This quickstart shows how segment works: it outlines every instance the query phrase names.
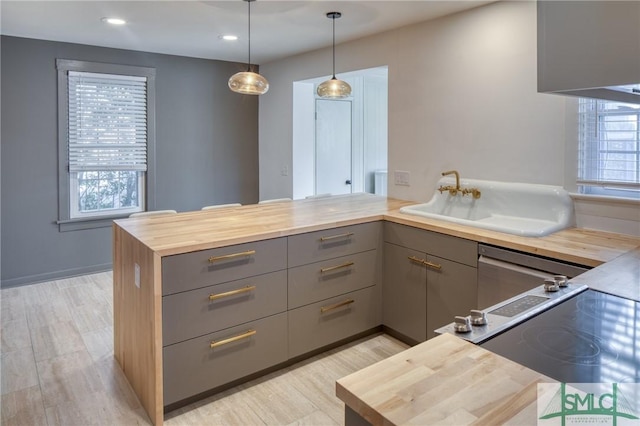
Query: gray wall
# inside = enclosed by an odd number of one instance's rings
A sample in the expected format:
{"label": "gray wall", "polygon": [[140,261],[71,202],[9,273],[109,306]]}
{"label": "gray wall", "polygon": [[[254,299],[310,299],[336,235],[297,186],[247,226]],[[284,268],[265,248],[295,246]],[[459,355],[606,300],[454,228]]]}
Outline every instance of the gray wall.
{"label": "gray wall", "polygon": [[140,66],[156,68],[156,180],[155,209],[197,210],[205,205],[234,202],[253,203],[258,200],[258,98],[232,93],[227,87],[227,80],[234,73],[244,68],[242,64],[3,36],[1,42],[1,271],[2,287],[6,287],[107,269],[111,266],[111,227],[62,232],[58,228],[57,161],[57,111],[55,62],[57,58]]}

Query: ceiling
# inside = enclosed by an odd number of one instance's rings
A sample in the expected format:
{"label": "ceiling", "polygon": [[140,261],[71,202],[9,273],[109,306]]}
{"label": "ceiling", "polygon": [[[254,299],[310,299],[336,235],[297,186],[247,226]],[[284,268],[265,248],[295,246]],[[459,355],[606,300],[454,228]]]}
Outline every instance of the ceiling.
{"label": "ceiling", "polygon": [[[24,1],[1,0],[0,5],[0,33],[4,35],[58,41],[219,60],[247,62],[247,3],[240,0],[206,1],[185,0],[177,1],[148,0],[136,1]],[[259,0],[251,4],[251,58],[253,63],[263,64],[289,56],[332,45],[332,21],[325,16],[328,11],[340,11],[343,15],[336,23],[336,42],[341,43],[490,3],[496,0],[465,1],[461,0],[436,1],[426,0],[400,1],[365,0],[333,1],[316,0],[302,1]],[[125,19],[128,24],[116,27],[102,22],[100,18],[116,16]],[[236,34],[241,38],[234,42],[226,42],[219,38],[224,34]]]}

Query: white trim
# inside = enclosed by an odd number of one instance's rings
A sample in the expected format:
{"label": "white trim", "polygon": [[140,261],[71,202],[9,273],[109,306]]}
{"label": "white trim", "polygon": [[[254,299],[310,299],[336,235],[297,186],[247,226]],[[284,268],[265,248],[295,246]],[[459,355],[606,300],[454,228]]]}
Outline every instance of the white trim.
{"label": "white trim", "polygon": [[610,205],[623,205],[640,206],[640,200],[627,198],[596,195],[575,193],[569,193],[570,197],[574,200],[581,200]]}

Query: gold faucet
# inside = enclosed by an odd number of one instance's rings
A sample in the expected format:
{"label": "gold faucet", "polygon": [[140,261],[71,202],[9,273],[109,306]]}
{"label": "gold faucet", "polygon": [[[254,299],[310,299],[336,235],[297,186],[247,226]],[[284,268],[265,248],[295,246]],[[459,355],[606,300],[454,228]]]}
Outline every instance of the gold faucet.
{"label": "gold faucet", "polygon": [[476,188],[466,188],[462,189],[460,186],[460,180],[458,171],[454,170],[442,172],[442,176],[452,175],[451,174],[455,175],[456,183],[455,187],[450,185],[446,186],[441,186],[437,189],[441,194],[445,191],[448,191],[450,195],[454,196],[461,192],[462,196],[463,196],[471,193],[474,199],[479,199],[481,196],[481,191]]}
{"label": "gold faucet", "polygon": [[442,186],[442,185],[437,189],[441,193],[445,191],[448,191],[450,195],[455,196],[457,193],[461,191],[459,178],[459,174],[456,170],[452,170],[450,171],[442,172],[442,176],[445,176],[453,174],[455,175],[456,182],[456,186],[455,187],[451,186]]}
{"label": "gold faucet", "polygon": [[465,188],[461,190],[462,195],[472,194],[472,197],[475,199],[479,199],[481,196],[481,191],[476,188]]}

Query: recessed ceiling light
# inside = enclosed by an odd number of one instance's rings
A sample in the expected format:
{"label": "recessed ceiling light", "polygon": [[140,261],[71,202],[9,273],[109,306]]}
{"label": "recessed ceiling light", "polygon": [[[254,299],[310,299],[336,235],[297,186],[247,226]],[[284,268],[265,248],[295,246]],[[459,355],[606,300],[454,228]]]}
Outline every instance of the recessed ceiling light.
{"label": "recessed ceiling light", "polygon": [[126,21],[122,19],[118,18],[106,17],[104,17],[101,19],[104,23],[105,22],[112,25],[122,25],[126,24]]}
{"label": "recessed ceiling light", "polygon": [[234,35],[224,35],[220,36],[220,38],[226,41],[234,41],[238,40],[238,36]]}

